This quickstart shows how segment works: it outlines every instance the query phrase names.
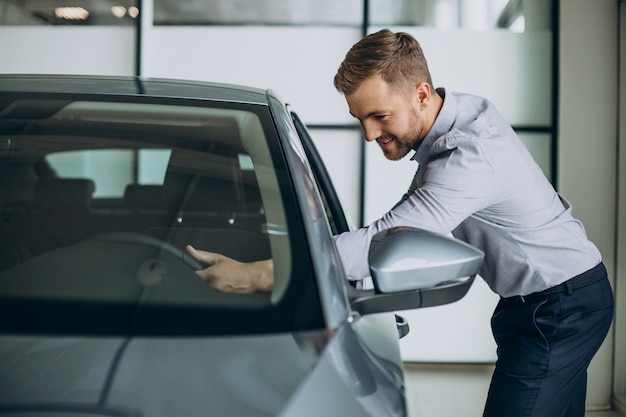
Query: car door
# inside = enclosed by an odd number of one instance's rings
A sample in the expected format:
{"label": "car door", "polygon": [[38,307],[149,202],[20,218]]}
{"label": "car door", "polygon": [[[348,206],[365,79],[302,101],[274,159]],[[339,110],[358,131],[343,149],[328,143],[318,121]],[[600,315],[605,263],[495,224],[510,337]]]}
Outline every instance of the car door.
{"label": "car door", "polygon": [[333,234],[338,234],[352,229],[352,228],[346,216],[335,188],[322,159],[305,125],[296,113],[292,111],[290,114],[310,163],[325,206]]}

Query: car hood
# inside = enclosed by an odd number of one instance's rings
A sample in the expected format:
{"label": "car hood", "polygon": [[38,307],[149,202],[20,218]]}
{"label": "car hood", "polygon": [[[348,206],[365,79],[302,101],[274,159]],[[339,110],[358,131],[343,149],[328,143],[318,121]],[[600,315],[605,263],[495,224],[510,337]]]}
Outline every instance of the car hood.
{"label": "car hood", "polygon": [[326,345],[324,332],[313,332],[296,335],[284,335],[212,338],[139,338],[135,339],[18,337],[3,338],[0,353],[0,410],[23,409],[59,411],[93,406],[95,411],[116,415],[124,409],[130,415],[158,416],[205,415],[208,409],[211,415],[277,415],[287,400],[319,359],[320,350],[317,345]]}
{"label": "car hood", "polygon": [[[95,338],[3,336],[0,343],[0,415],[56,416],[60,414],[82,416],[253,416],[294,416],[319,415],[322,400],[328,403],[329,398],[347,398],[329,406],[334,411],[341,410],[341,415],[370,415],[371,411],[395,415],[403,406],[402,383],[384,370],[361,366],[371,353],[364,352],[350,326],[336,331],[323,330],[292,334],[238,337],[148,338]],[[382,392],[391,395],[394,410],[381,410],[374,398]]]}

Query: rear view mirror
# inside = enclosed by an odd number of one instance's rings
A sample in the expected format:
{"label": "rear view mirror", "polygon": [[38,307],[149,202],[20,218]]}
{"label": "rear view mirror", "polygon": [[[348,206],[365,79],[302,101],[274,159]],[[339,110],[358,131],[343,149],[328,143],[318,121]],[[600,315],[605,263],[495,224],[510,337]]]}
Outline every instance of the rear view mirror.
{"label": "rear view mirror", "polygon": [[366,314],[419,308],[450,303],[458,300],[466,294],[481,267],[484,256],[483,252],[465,243],[450,237],[419,229],[404,227],[396,227],[377,233],[372,240],[369,253],[370,269],[375,290],[348,290],[352,308],[362,314]]}

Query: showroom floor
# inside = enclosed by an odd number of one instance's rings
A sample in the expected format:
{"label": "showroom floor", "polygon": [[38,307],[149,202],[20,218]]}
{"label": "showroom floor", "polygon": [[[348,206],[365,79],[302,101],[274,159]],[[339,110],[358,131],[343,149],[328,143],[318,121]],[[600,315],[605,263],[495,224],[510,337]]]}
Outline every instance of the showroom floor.
{"label": "showroom floor", "polygon": [[[406,363],[405,367],[406,371],[406,383],[409,417],[480,417],[486,396],[492,371],[494,365],[446,365]],[[609,411],[595,411],[586,413],[586,417],[621,417],[617,413]]]}

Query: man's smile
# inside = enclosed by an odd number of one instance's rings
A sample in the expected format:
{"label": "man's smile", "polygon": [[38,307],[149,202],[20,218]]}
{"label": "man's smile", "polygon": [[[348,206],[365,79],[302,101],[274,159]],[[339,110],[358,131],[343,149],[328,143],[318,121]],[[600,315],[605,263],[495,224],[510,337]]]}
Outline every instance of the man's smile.
{"label": "man's smile", "polygon": [[378,145],[384,146],[388,144],[394,140],[394,137],[383,137],[385,138],[380,138],[376,141],[380,144]]}

